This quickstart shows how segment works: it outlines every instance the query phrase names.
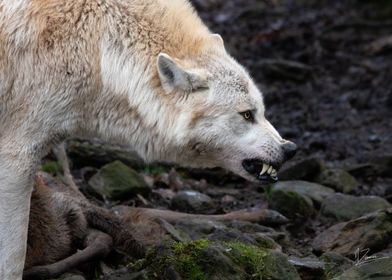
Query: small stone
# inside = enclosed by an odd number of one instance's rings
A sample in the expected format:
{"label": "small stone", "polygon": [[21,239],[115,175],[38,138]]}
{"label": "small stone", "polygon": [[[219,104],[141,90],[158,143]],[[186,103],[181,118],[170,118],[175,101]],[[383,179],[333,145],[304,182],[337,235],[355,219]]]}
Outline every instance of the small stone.
{"label": "small stone", "polygon": [[389,202],[382,198],[377,196],[359,196],[359,197],[348,195],[338,193],[328,197],[323,202],[321,208],[321,213],[326,216],[331,217],[337,220],[341,221],[345,221],[357,218],[364,215],[375,211],[389,208],[391,205]]}
{"label": "small stone", "polygon": [[346,171],[342,169],[324,169],[315,179],[316,182],[326,186],[330,187],[339,192],[345,193],[349,193],[355,191],[359,187],[359,183],[357,182],[355,178]]}
{"label": "small stone", "polygon": [[319,260],[315,257],[311,257],[299,258],[294,256],[290,256],[292,257],[289,257],[289,261],[297,270],[301,277],[301,279],[311,280],[315,280],[324,279],[326,275],[325,274],[325,266],[324,262]]}
{"label": "small stone", "polygon": [[323,164],[319,159],[311,158],[310,159],[306,159],[298,162],[290,163],[289,165],[285,166],[279,171],[278,175],[279,179],[284,181],[287,180],[300,180],[309,179],[311,178],[320,172],[323,168]]}
{"label": "small stone", "polygon": [[230,195],[226,195],[222,197],[221,202],[224,204],[230,204],[235,202],[236,200],[236,198]]}
{"label": "small stone", "polygon": [[353,257],[358,249],[359,250],[369,249],[371,253],[376,252],[385,248],[388,246],[392,239],[392,209],[387,209],[375,212],[347,222],[344,222],[334,225],[318,235],[312,242],[312,246],[316,252],[323,252],[332,251],[347,256]]}
{"label": "small stone", "polygon": [[208,196],[199,192],[193,191],[182,191],[174,196],[171,202],[171,207],[172,209],[189,213],[208,214],[215,212],[215,205],[212,199]]}
{"label": "small stone", "polygon": [[88,184],[91,190],[95,193],[102,197],[116,200],[121,199],[125,199],[134,196],[138,194],[144,195],[148,195],[151,191],[147,184],[141,175],[131,168],[119,161],[115,161],[111,163],[104,166],[89,180]]}

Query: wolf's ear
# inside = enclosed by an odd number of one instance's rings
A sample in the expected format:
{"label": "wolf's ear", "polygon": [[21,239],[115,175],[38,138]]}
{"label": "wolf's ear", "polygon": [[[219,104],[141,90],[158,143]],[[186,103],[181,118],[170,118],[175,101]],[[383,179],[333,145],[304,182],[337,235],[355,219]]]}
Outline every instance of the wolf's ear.
{"label": "wolf's ear", "polygon": [[214,34],[211,35],[214,40],[224,47],[224,43],[223,39],[220,34],[216,34],[218,33]]}
{"label": "wolf's ear", "polygon": [[164,53],[159,53],[157,64],[159,76],[163,87],[166,92],[170,93],[177,90],[188,92],[188,93],[199,89],[208,87],[207,81],[208,77],[207,73],[193,69],[194,70],[186,70],[182,68],[168,55]]}

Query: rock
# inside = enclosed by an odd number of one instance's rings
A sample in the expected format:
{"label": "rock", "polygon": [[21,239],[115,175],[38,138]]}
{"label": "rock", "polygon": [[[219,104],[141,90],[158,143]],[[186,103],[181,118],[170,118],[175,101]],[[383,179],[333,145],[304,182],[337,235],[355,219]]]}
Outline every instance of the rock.
{"label": "rock", "polygon": [[[216,229],[214,232],[208,235],[208,240],[220,242],[238,242],[249,245],[257,245],[258,243],[254,237],[249,234],[240,232],[240,231],[233,229]],[[270,238],[266,237],[265,238],[261,237],[259,237],[259,244],[261,244],[265,245],[265,248],[271,249],[277,247],[276,243]]]}
{"label": "rock", "polygon": [[279,179],[283,181],[288,180],[300,180],[309,179],[311,178],[320,172],[323,168],[323,164],[319,159],[311,158],[310,159],[306,159],[301,161],[292,163],[287,166],[285,166],[279,171],[278,175]]}
{"label": "rock", "polygon": [[189,235],[192,240],[202,239],[206,239],[208,235],[213,233],[218,230],[223,231],[228,230],[227,226],[220,222],[206,219],[191,219],[188,218],[184,219],[179,219],[173,226],[178,230],[180,230]]}
{"label": "rock", "polygon": [[265,248],[274,250],[281,251],[282,248],[281,247],[278,243],[276,243],[274,239],[267,234],[261,233],[254,233],[248,235],[255,240],[257,242],[258,246]]}
{"label": "rock", "polygon": [[369,249],[371,254],[387,247],[392,240],[392,208],[389,209],[381,210],[347,222],[343,222],[332,226],[317,236],[312,242],[312,246],[316,252],[323,252],[332,251],[347,256],[353,257],[356,251],[359,250]]}
{"label": "rock", "polygon": [[334,190],[318,184],[302,181],[281,181],[272,186],[270,195],[267,197],[270,208],[275,209],[287,217],[292,218],[299,215],[300,216],[308,217],[315,213],[314,206],[319,206],[323,200],[334,193]]}
{"label": "rock", "polygon": [[309,217],[313,215],[315,211],[312,200],[308,197],[289,190],[273,189],[270,195],[266,198],[268,199],[269,207],[276,210],[284,215],[289,218],[293,219],[299,216],[304,217]]}
{"label": "rock", "polygon": [[215,205],[212,199],[208,196],[199,192],[193,191],[182,191],[173,197],[171,204],[171,209],[189,213],[208,214],[215,212]]}
{"label": "rock", "polygon": [[345,271],[339,276],[333,279],[340,280],[387,280],[392,279],[392,257],[386,257],[384,258],[379,258],[371,259],[365,262],[357,264],[350,269]]}
{"label": "rock", "polygon": [[70,158],[74,167],[80,168],[85,166],[100,167],[104,165],[112,162],[118,160],[134,168],[142,168],[146,165],[144,161],[140,158],[136,152],[128,149],[124,147],[116,145],[110,145],[98,140],[72,140],[67,142],[67,153]]}
{"label": "rock", "polygon": [[143,177],[134,170],[119,161],[115,161],[111,163],[104,166],[89,180],[88,184],[91,190],[100,196],[115,200],[120,199],[125,199],[134,196],[138,194],[144,195],[148,195],[151,191],[147,184],[144,180]]}
{"label": "rock", "polygon": [[[154,275],[159,275],[161,279],[232,279],[230,280],[255,279],[286,280],[301,280],[295,268],[289,262],[287,256],[281,253],[256,246],[243,244],[239,242],[216,242],[205,240],[198,240],[191,242],[183,243],[179,242],[169,245],[165,245],[165,249],[158,248],[148,254],[144,260],[137,265],[133,266],[136,270],[147,271],[147,275],[154,279]],[[167,277],[169,273],[176,276],[176,278]]]}
{"label": "rock", "polygon": [[288,261],[288,257],[282,253],[275,251],[271,252],[263,259],[264,263],[264,277],[260,277],[259,279],[263,279],[290,280],[301,280],[300,276],[292,264]]}
{"label": "rock", "polygon": [[315,181],[323,185],[330,187],[339,192],[346,193],[352,192],[356,190],[359,186],[359,184],[353,176],[351,175],[346,171],[342,169],[324,169],[315,179]]}
{"label": "rock", "polygon": [[345,221],[357,218],[366,214],[379,210],[385,209],[391,207],[391,204],[383,198],[376,196],[360,196],[358,197],[349,195],[339,194],[335,194],[330,196],[323,201],[321,208],[321,213],[326,216],[331,217],[340,221]]}
{"label": "rock", "polygon": [[300,258],[292,256],[293,257],[289,257],[289,261],[297,270],[302,280],[315,280],[324,279],[326,275],[325,274],[325,266],[324,262],[319,260],[315,257],[310,257]]}
{"label": "rock", "polygon": [[348,269],[353,266],[353,261],[335,252],[325,252],[320,258],[325,264],[325,271],[327,278],[328,279],[332,279],[337,276],[341,274],[344,271]]}

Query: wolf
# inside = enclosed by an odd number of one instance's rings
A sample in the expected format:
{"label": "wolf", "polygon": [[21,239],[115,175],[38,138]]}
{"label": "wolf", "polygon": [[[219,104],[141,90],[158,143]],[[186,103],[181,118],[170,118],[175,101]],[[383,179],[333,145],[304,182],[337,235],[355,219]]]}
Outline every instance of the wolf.
{"label": "wolf", "polygon": [[226,52],[222,38],[209,30],[186,0],[1,0],[0,5],[0,279],[21,279],[26,250],[27,233],[33,177],[41,159],[53,145],[71,136],[86,137],[98,137],[104,140],[130,145],[147,161],[165,161],[191,167],[220,167],[225,168],[251,181],[263,183],[277,181],[277,171],[284,161],[293,156],[296,150],[295,144],[282,138],[266,118],[262,95],[246,70]]}

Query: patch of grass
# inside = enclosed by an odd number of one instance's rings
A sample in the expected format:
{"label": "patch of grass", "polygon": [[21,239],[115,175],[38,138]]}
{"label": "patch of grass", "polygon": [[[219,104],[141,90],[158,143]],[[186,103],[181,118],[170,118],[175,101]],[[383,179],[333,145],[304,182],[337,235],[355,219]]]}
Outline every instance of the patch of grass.
{"label": "patch of grass", "polygon": [[41,170],[52,175],[56,175],[63,174],[63,169],[61,165],[61,164],[56,161],[46,161],[48,162],[44,162],[41,166]]}
{"label": "patch of grass", "polygon": [[202,251],[210,246],[210,241],[206,240],[196,240],[198,241],[186,242],[174,242],[169,247],[155,248],[148,250],[145,258],[136,262],[128,267],[134,271],[139,271],[148,267],[149,275],[152,279],[168,279],[167,272],[170,267],[174,267],[181,275],[184,279],[195,280],[208,280],[203,270],[206,261],[202,257]]}
{"label": "patch of grass", "polygon": [[204,240],[192,241],[194,242],[182,243],[178,242],[174,244],[172,248],[174,255],[171,260],[178,270],[186,279],[195,280],[203,280],[207,279],[202,267],[205,260],[202,259],[202,252],[210,245],[210,241]]}
{"label": "patch of grass", "polygon": [[154,176],[159,175],[167,171],[167,168],[166,168],[162,166],[147,165],[146,167],[145,165],[143,172]]}
{"label": "patch of grass", "polygon": [[251,278],[249,279],[263,279],[265,267],[264,264],[264,259],[268,254],[266,250],[252,245],[247,245],[242,243],[236,242],[230,242],[226,243],[228,256],[236,263],[242,267],[247,273]]}

